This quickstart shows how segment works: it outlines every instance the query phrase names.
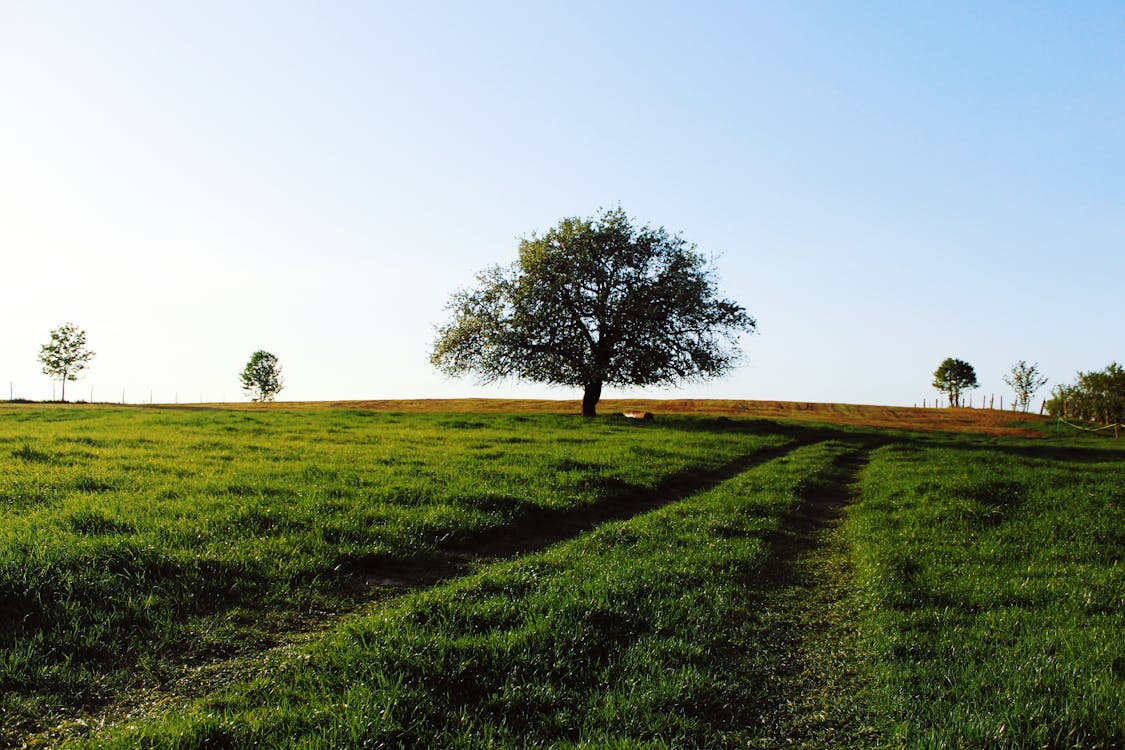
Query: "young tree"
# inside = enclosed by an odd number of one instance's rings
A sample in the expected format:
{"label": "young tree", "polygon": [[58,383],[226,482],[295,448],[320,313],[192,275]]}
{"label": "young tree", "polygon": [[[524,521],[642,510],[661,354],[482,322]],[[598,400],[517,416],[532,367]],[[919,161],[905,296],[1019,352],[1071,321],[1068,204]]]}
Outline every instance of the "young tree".
{"label": "young tree", "polygon": [[50,342],[42,346],[38,358],[43,367],[43,372],[52,378],[60,380],[62,384],[61,400],[65,402],[65,387],[67,381],[76,381],[80,372],[86,368],[88,363],[96,354],[86,348],[86,333],[74,324],[67,322],[50,332]]}
{"label": "young tree", "polygon": [[1016,397],[1014,407],[1027,413],[1031,401],[1037,391],[1047,382],[1047,378],[1041,376],[1036,363],[1029,366],[1024,360],[1019,360],[1011,369],[1008,375],[1003,376],[1004,382],[1013,388]]}
{"label": "young tree", "polygon": [[479,288],[454,294],[448,306],[453,320],[438,330],[430,361],[447,375],[477,374],[482,383],[513,377],[539,382],[583,388],[582,415],[593,417],[604,385],[665,385],[721,375],[733,366],[740,354],[736,334],[755,330],[755,322],[738,303],[718,296],[712,268],[685,240],[660,228],[636,227],[620,207],[586,218],[567,218],[541,236],[535,234],[520,241],[518,261],[506,267],[494,266],[478,275]]}
{"label": "young tree", "polygon": [[1047,401],[1047,410],[1049,415],[1053,417],[1061,417],[1068,420],[1076,411],[1075,407],[1079,394],[1078,387],[1071,385],[1057,384],[1051,391],[1050,397]]}
{"label": "young tree", "polygon": [[284,385],[281,369],[278,358],[273,354],[264,350],[258,350],[253,353],[244,369],[240,374],[240,380],[243,388],[254,402],[265,402],[272,401],[277,394],[283,389]]}
{"label": "young tree", "polygon": [[962,360],[954,358],[946,358],[935,371],[932,385],[938,390],[948,395],[950,407],[960,406],[962,391],[978,387],[977,379],[974,368],[968,363]]}

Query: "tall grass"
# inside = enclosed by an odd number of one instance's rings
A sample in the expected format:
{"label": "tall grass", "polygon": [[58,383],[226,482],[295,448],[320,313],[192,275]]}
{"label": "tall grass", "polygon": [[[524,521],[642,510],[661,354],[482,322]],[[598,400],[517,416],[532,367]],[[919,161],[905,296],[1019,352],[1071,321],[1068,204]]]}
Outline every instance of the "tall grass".
{"label": "tall grass", "polygon": [[665,420],[656,426],[609,420],[590,423],[560,416],[375,414],[361,411],[251,411],[17,407],[4,409],[0,435],[0,736],[15,737],[105,701],[119,691],[158,686],[181,676],[186,667],[267,648],[286,632],[309,627],[361,601],[462,571],[478,556],[513,554],[556,539],[558,526],[581,525],[640,499],[656,502],[760,451],[791,441],[745,424]]}
{"label": "tall grass", "polygon": [[825,443],[800,449],[695,496],[631,520],[609,524],[536,555],[492,567],[478,575],[444,585],[372,611],[305,649],[278,656],[263,676],[96,741],[102,747],[413,747],[744,746],[769,731],[769,717],[786,698],[778,692],[775,644],[761,640],[765,571],[778,551],[778,536],[787,516],[821,486],[834,484],[836,460],[852,449],[841,443]]}
{"label": "tall grass", "polygon": [[898,444],[877,451],[865,474],[850,533],[857,552],[869,648],[877,665],[871,700],[885,716],[893,744],[910,747],[1051,748],[1117,748],[1125,746],[1125,476],[1121,451],[1024,443],[995,446]]}
{"label": "tall grass", "polygon": [[[679,417],[649,423],[552,415],[401,413],[338,409],[137,409],[0,407],[0,745],[43,741],[43,730],[62,724],[46,741],[117,747],[583,747],[1125,747],[1125,451],[1102,440],[972,437]],[[839,529],[826,538],[826,498],[847,498],[855,495]],[[99,714],[111,723],[83,739]]]}

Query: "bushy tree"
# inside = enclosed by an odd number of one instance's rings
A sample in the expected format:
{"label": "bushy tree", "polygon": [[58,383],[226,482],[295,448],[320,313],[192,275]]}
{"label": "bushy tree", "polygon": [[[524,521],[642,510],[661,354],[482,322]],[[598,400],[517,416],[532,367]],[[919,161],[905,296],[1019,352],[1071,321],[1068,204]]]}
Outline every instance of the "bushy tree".
{"label": "bushy tree", "polygon": [[265,402],[272,401],[283,388],[284,384],[281,369],[278,358],[273,354],[264,350],[258,350],[253,353],[240,376],[242,387],[254,402]]}
{"label": "bushy tree", "polygon": [[85,331],[78,328],[75,324],[68,322],[51,331],[49,342],[41,347],[38,359],[43,366],[43,372],[52,378],[60,380],[62,384],[61,400],[65,402],[65,388],[67,381],[75,381],[96,353],[87,349]]}
{"label": "bushy tree", "polygon": [[1003,381],[1013,389],[1016,397],[1014,404],[1015,408],[1027,411],[1036,392],[1047,382],[1047,378],[1041,377],[1037,363],[1029,365],[1023,360],[1019,360],[1011,369],[1008,375],[1003,376]]}
{"label": "bushy tree", "polygon": [[737,334],[754,330],[755,322],[738,303],[718,296],[712,267],[683,239],[660,228],[637,227],[619,206],[590,218],[567,218],[541,236],[534,234],[520,242],[518,260],[509,267],[494,266],[478,275],[478,288],[456,293],[449,304],[453,320],[439,329],[431,354],[432,364],[453,377],[475,372],[482,383],[512,378],[583,388],[583,415],[594,417],[603,386],[671,384],[722,375],[739,357]]}
{"label": "bushy tree", "polygon": [[1056,386],[1047,405],[1049,413],[1053,416],[1110,424],[1125,422],[1125,369],[1113,361],[1103,370],[1077,373],[1077,383],[1070,386]]}
{"label": "bushy tree", "polygon": [[978,387],[977,377],[974,368],[968,363],[962,360],[950,357],[945,359],[935,371],[932,385],[941,392],[947,394],[950,407],[961,406],[961,396],[963,391]]}
{"label": "bushy tree", "polygon": [[1073,385],[1057,384],[1052,390],[1046,404],[1048,414],[1053,417],[1071,418],[1071,408],[1076,405],[1079,395],[1078,388]]}

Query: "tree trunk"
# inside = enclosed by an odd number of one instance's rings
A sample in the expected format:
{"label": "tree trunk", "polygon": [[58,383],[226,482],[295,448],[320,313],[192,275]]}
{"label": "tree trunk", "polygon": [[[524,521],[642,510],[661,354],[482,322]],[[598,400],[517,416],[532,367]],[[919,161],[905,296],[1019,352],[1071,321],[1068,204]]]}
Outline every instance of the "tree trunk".
{"label": "tree trunk", "polygon": [[582,407],[582,415],[585,417],[596,417],[596,406],[600,399],[603,385],[601,381],[595,381],[585,385]]}
{"label": "tree trunk", "polygon": [[66,402],[65,395],[66,374],[65,371],[63,375],[62,382],[61,400],[64,404]]}

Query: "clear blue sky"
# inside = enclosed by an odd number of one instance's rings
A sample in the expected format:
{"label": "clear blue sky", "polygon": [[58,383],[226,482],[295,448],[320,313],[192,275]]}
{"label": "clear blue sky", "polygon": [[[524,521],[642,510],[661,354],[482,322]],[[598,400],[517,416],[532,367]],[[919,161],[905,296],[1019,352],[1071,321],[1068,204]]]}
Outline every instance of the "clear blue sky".
{"label": "clear blue sky", "polygon": [[0,2],[0,385],[26,398],[50,398],[51,386],[35,359],[51,328],[70,320],[86,329],[97,358],[67,396],[94,399],[239,400],[237,374],[255,348],[279,355],[293,400],[514,395],[578,398],[572,391],[518,383],[486,388],[443,377],[428,365],[428,349],[450,293],[487,265],[514,260],[518,237],[617,203],[642,223],[664,225],[716,256],[722,289],[758,318],[759,334],[746,338],[744,364],[724,379],[674,390],[628,390],[628,394],[906,404],[932,398],[931,373],[946,355],[974,363],[985,393],[1007,392],[1000,377],[1018,358],[1037,362],[1054,384],[1125,357],[1125,2],[556,3]]}

